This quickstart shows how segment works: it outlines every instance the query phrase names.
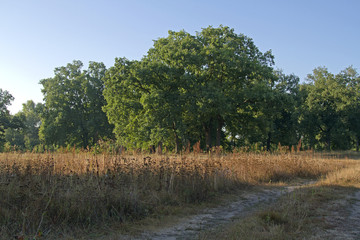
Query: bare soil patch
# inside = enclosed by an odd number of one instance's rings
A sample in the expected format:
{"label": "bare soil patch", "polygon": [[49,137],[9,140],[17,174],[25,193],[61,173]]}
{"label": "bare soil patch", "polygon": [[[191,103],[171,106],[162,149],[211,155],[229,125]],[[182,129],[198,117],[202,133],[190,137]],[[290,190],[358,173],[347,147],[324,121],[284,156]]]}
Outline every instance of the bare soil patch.
{"label": "bare soil patch", "polygon": [[318,227],[314,235],[311,239],[321,239],[352,240],[360,239],[360,190],[358,189],[350,192],[342,191],[337,191],[344,197],[329,202],[322,208],[318,210],[319,214],[322,218],[324,222],[323,228]]}
{"label": "bare soil patch", "polygon": [[136,236],[122,236],[123,239],[170,239],[195,239],[199,238],[199,234],[243,218],[257,211],[259,206],[265,204],[270,204],[276,201],[281,196],[294,190],[302,186],[302,185],[293,186],[279,187],[266,187],[260,188],[256,191],[245,192],[238,196],[236,200],[221,205],[217,207],[204,209],[201,213],[183,218],[176,225],[164,227],[163,228],[159,227],[157,229],[145,231]]}

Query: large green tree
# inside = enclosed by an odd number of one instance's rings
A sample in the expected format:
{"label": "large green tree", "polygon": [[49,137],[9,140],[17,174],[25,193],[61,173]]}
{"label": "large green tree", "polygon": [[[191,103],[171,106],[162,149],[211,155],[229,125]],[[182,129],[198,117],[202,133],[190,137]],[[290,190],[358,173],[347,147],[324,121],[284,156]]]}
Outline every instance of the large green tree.
{"label": "large green tree", "polygon": [[0,88],[0,149],[1,151],[5,142],[5,129],[7,129],[9,127],[11,118],[10,113],[8,109],[8,107],[14,99],[12,95],[7,91]]}
{"label": "large green tree", "polygon": [[335,94],[339,87],[335,80],[335,76],[326,69],[320,67],[313,70],[313,73],[308,75],[307,97],[305,101],[305,114],[308,127],[314,128],[313,133],[317,135],[311,137],[317,139],[326,149],[330,150],[333,137],[336,129],[336,125],[340,123],[340,117],[337,108],[339,101]]}
{"label": "large green tree", "polygon": [[41,125],[41,115],[43,111],[43,104],[41,103],[37,103],[37,105],[34,101],[30,100],[23,104],[23,108],[20,114],[23,115],[24,119],[25,119],[24,124],[25,131],[24,132],[24,140],[26,149],[31,150],[37,145],[40,144],[39,133],[39,129]]}
{"label": "large green tree", "polygon": [[40,144],[39,135],[39,130],[41,123],[40,117],[43,110],[43,104],[39,103],[35,104],[32,100],[30,100],[23,104],[22,110],[16,114],[11,118],[11,128],[6,129],[6,139],[7,143],[11,146],[15,146],[21,149],[32,150],[36,145]]}
{"label": "large green tree", "polygon": [[82,70],[83,65],[81,61],[74,61],[65,67],[56,68],[54,72],[55,76],[51,78],[41,80],[40,83],[42,84],[45,104],[41,119],[42,123],[40,129],[40,138],[45,144],[62,146],[69,145],[74,145],[85,148],[96,143],[99,139],[111,137],[112,127],[108,122],[105,113],[101,111],[105,101],[102,93],[104,87],[101,78],[105,77],[106,68],[104,63],[90,62],[87,70]]}
{"label": "large green tree", "polygon": [[194,84],[195,77],[192,74],[197,67],[194,65],[199,64],[199,58],[198,54],[199,44],[193,36],[182,31],[180,32],[169,32],[169,37],[160,39],[154,42],[154,46],[141,61],[129,61],[123,58],[116,59],[114,67],[110,68],[105,79],[105,84],[106,88],[104,93],[108,104],[104,108],[109,118],[110,122],[115,125],[115,131],[118,141],[125,146],[145,148],[151,145],[163,144],[178,151],[180,147],[180,141],[186,139],[186,128],[184,125],[184,116],[192,105],[193,98],[189,90]]}
{"label": "large green tree", "polygon": [[[228,129],[232,135],[237,135],[244,132],[236,130],[239,125],[244,128],[248,119],[248,110],[258,108],[274,79],[272,67],[270,67],[273,63],[273,57],[271,52],[262,53],[255,45],[252,39],[242,34],[236,34],[233,29],[226,27],[215,28],[209,27],[197,34],[197,37],[201,43],[201,55],[204,61],[201,66],[198,76],[198,83],[197,87],[200,91],[196,90],[197,100],[197,119],[201,119],[201,122],[205,131],[205,140],[207,147],[215,146],[219,146],[224,139],[224,130]],[[251,112],[250,117],[255,117]]]}
{"label": "large green tree", "polygon": [[259,93],[263,92],[264,100],[261,102],[260,115],[259,119],[262,127],[263,139],[266,138],[266,146],[267,150],[271,150],[271,145],[280,143],[282,145],[290,146],[295,144],[299,141],[300,137],[298,133],[298,113],[297,109],[299,105],[299,78],[293,74],[289,75],[286,75],[280,71],[275,71],[274,75],[276,79],[272,85],[270,90],[264,91],[264,87],[262,91],[258,90]]}
{"label": "large green tree", "polygon": [[221,26],[219,28],[207,27],[194,36],[184,31],[177,32],[169,31],[169,37],[157,39],[145,57],[140,61],[129,61],[125,59],[116,59],[114,67],[110,68],[107,75],[104,79],[106,88],[104,93],[108,104],[104,107],[110,122],[115,125],[115,133],[120,143],[130,147],[143,147],[161,142],[177,150],[183,145],[189,142],[193,143],[200,140],[209,148],[214,145],[218,146],[225,140],[225,134],[230,132],[235,136],[239,131],[239,122],[246,124],[243,112],[256,105],[258,99],[255,90],[270,85],[275,80],[272,69],[273,57],[270,52],[261,53],[250,38],[243,35],[234,33],[234,29]]}
{"label": "large green tree", "polygon": [[351,137],[354,141],[356,146],[356,150],[359,151],[360,137],[360,77],[356,69],[351,66],[336,75],[338,82],[342,85],[342,89],[341,94],[342,104],[337,108],[342,111],[344,119],[347,124],[347,128],[349,132]]}
{"label": "large green tree", "polygon": [[346,149],[351,148],[351,136],[358,142],[359,130],[358,116],[359,108],[359,78],[355,70],[350,67],[336,75],[332,74],[324,67],[315,68],[312,74],[308,74],[308,82],[301,87],[305,98],[302,110],[301,123],[305,139],[309,142],[312,147],[326,148],[327,150],[334,149]]}

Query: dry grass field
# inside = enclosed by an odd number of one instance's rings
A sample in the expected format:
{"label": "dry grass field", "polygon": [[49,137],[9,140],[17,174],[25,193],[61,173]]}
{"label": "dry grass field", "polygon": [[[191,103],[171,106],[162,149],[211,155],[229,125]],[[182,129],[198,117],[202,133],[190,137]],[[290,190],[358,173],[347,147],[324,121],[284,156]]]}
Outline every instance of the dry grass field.
{"label": "dry grass field", "polygon": [[200,239],[247,239],[267,240],[310,239],[314,240],[327,239],[359,239],[360,235],[360,162],[358,153],[350,154],[323,154],[321,159],[325,161],[334,163],[333,160],[326,160],[327,157],[335,157],[344,163],[345,167],[337,167],[335,171],[331,171],[323,176],[314,184],[300,188],[289,194],[283,196],[273,204],[261,206],[249,216],[234,222],[226,226],[204,233]]}
{"label": "dry grass field", "polygon": [[74,152],[64,153],[49,153],[45,154],[29,153],[0,153],[0,239],[54,239],[72,232],[89,232],[99,229],[111,228],[111,226],[133,222],[161,213],[164,208],[178,207],[187,204],[197,204],[212,200],[216,195],[255,185],[268,185],[300,179],[321,179],[322,184],[357,181],[352,179],[356,171],[348,167],[357,165],[357,161],[344,156],[308,153],[284,153],[270,154],[240,153],[214,154],[156,155],[128,154],[118,155],[83,152]]}

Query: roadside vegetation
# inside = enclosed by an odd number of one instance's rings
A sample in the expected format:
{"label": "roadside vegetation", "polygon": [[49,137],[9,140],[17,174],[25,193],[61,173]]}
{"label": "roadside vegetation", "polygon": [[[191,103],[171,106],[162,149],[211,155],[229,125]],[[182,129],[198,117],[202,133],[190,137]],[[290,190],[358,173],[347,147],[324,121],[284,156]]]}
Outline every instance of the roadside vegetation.
{"label": "roadside vegetation", "polygon": [[[346,239],[354,239],[350,232],[357,229],[351,227],[351,222],[349,223],[347,215],[351,212],[351,204],[354,193],[359,192],[360,182],[360,169],[359,154],[342,155],[341,153],[332,155],[338,157],[348,164],[345,168],[339,168],[324,175],[314,184],[297,189],[290,193],[282,197],[272,205],[264,205],[252,214],[243,219],[235,221],[227,226],[222,226],[216,229],[201,235],[200,239],[270,239],[274,240],[287,239],[322,239],[326,238],[335,239],[341,238]],[[352,156],[354,160],[347,159],[347,156]],[[336,218],[344,219],[339,222]],[[329,233],[329,229],[334,229]]]}
{"label": "roadside vegetation", "polygon": [[170,211],[172,207],[176,208],[190,204],[195,205],[213,200],[218,194],[229,193],[241,189],[246,190],[253,186],[292,181],[299,178],[320,179],[340,171],[347,172],[346,167],[357,164],[355,160],[338,159],[333,156],[319,155],[312,152],[292,153],[261,153],[237,152],[225,154],[210,154],[190,153],[182,155],[158,154],[146,155],[137,153],[119,155],[109,154],[95,154],[91,152],[77,152],[70,152],[37,154],[39,153],[0,153],[0,220],[1,224],[0,235],[4,240],[14,236],[41,239],[70,236],[74,233],[89,233],[97,229],[105,229],[117,225],[118,229],[129,224],[148,217],[155,217]]}
{"label": "roadside vegetation", "polygon": [[[0,88],[0,236],[4,239],[47,239],[64,237],[118,226],[123,231],[129,223],[169,213],[186,205],[197,206],[201,203],[214,201],[219,195],[262,185],[283,184],[301,179],[318,179],[321,184],[315,188],[296,191],[296,199],[284,199],[282,207],[260,213],[251,222],[262,229],[265,240],[271,234],[284,234],[302,231],[295,226],[306,226],[300,222],[315,213],[313,204],[323,204],[329,195],[326,190],[334,186],[348,184],[351,188],[358,180],[357,161],[352,159],[358,156],[360,140],[360,77],[355,67],[350,66],[336,74],[330,73],[326,67],[315,68],[302,83],[295,74],[287,75],[274,67],[274,57],[271,51],[260,52],[253,39],[224,26],[214,27],[210,26],[193,35],[185,31],[169,31],[168,36],[157,39],[141,60],[130,60],[125,57],[116,58],[113,66],[107,68],[103,63],[89,62],[87,70],[79,59],[55,69],[54,75],[40,81],[44,98],[44,103],[26,102],[20,112],[12,115],[7,108],[15,98],[7,91]],[[310,214],[303,217],[302,211]]]}
{"label": "roadside vegetation", "polygon": [[103,63],[89,62],[87,69],[82,62],[77,60],[60,67],[55,67],[54,75],[40,81],[45,102],[36,104],[31,100],[24,103],[21,111],[13,115],[7,110],[14,97],[7,91],[0,88],[0,151],[31,151],[42,152],[75,147],[81,149],[93,148],[103,141],[128,150],[155,151],[159,148],[177,153],[198,143],[202,151],[208,152],[214,147],[229,151],[239,148],[249,148],[253,150],[276,150],[279,143],[283,146],[296,146],[300,141],[302,149],[327,150],[359,150],[360,136],[359,114],[360,110],[360,77],[355,67],[350,66],[335,74],[328,71],[326,67],[315,68],[306,78],[301,80],[294,74],[287,75],[274,67],[274,57],[271,51],[261,52],[255,44],[254,40],[225,26],[213,27],[209,26],[194,34],[183,31],[169,31],[168,36],[157,39],[141,60],[130,60],[125,57],[116,58],[113,66],[107,68]]}

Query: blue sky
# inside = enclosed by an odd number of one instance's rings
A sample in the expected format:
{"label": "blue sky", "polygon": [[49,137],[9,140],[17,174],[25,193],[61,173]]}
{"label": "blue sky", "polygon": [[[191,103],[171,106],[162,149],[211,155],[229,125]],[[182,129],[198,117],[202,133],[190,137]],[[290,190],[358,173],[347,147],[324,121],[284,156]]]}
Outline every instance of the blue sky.
{"label": "blue sky", "polygon": [[352,65],[360,71],[360,0],[246,0],[231,1],[193,0],[172,1],[158,0],[127,1],[117,0],[40,0],[0,0],[0,88],[8,91],[16,98],[10,108],[12,113],[19,111],[27,100],[42,101],[40,79],[52,77],[54,68],[65,65],[74,60],[81,60],[86,68],[89,61],[104,62],[107,67],[112,67],[115,57],[126,57],[130,59],[141,59],[152,45],[154,40],[167,35],[168,30],[178,31],[183,29],[192,34],[210,25],[216,27],[221,24],[235,29],[235,33],[242,33],[253,39],[257,47],[263,52],[271,49],[275,57],[275,67],[283,70],[287,74],[294,73],[302,80],[318,66],[326,66],[331,72],[336,73]]}

